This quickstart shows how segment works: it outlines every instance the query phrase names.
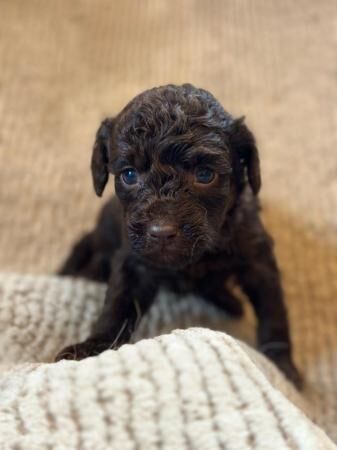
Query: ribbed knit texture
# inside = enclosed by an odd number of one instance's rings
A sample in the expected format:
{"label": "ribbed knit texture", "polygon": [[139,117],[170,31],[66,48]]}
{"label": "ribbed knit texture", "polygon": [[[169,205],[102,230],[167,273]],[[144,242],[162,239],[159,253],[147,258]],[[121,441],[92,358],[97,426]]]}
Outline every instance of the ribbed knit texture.
{"label": "ribbed knit texture", "polygon": [[[205,307],[203,302],[188,298],[175,303],[173,297],[162,292],[161,298],[142,323],[134,343],[81,362],[65,361],[49,364],[58,350],[66,344],[85,337],[102,304],[104,287],[79,281],[63,280],[50,277],[3,275],[0,279],[0,334],[1,338],[0,365],[0,450],[99,450],[154,449],[177,450],[227,450],[278,449],[326,450],[337,448],[303,413],[315,420],[312,407],[299,396],[273,365],[252,350],[225,334],[199,328],[175,331],[171,334],[163,334],[172,324],[177,325],[179,316],[183,320],[188,316],[191,325],[201,314],[210,324],[227,320],[214,309]],[[142,339],[152,335],[160,336],[154,339]]]}

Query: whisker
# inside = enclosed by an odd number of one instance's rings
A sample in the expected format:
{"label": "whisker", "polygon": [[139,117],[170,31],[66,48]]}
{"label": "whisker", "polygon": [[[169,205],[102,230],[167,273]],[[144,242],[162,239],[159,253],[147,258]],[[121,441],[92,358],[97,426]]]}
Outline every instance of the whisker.
{"label": "whisker", "polygon": [[138,299],[133,299],[134,307],[135,305],[136,315],[135,328],[137,328],[142,316],[141,309],[138,301],[136,300]]}
{"label": "whisker", "polygon": [[194,251],[197,243],[201,240],[202,240],[202,237],[200,236],[196,238],[193,244],[191,251],[190,262],[192,262],[194,254]]}
{"label": "whisker", "polygon": [[123,323],[122,327],[121,327],[119,332],[116,337],[112,343],[109,347],[109,349],[113,349],[118,341],[118,340],[124,331],[128,323],[128,319],[126,319]]}

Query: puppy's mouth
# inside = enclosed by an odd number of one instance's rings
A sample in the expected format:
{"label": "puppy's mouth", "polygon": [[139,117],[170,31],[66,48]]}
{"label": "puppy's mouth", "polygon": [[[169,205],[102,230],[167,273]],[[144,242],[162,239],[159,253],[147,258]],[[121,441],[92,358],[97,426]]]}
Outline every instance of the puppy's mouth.
{"label": "puppy's mouth", "polygon": [[179,243],[175,244],[162,244],[150,247],[148,247],[143,251],[138,253],[151,265],[160,268],[166,268],[174,270],[182,269],[188,265],[193,263],[197,261],[201,256],[202,252],[200,251],[200,247],[196,247],[192,250],[184,247],[179,247]]}

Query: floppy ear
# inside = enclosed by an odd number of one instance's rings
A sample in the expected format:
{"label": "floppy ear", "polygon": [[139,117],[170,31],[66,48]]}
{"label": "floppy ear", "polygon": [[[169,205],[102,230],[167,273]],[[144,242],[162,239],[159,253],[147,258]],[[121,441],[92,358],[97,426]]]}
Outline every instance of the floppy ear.
{"label": "floppy ear", "polygon": [[101,196],[103,192],[109,176],[108,167],[108,148],[111,135],[113,127],[114,119],[110,118],[106,118],[101,124],[96,134],[96,139],[94,144],[92,156],[91,161],[91,169],[93,181],[94,188],[97,195]]}
{"label": "floppy ear", "polygon": [[234,121],[231,127],[230,134],[230,143],[233,149],[236,151],[240,161],[240,165],[245,167],[247,172],[248,181],[255,195],[259,192],[261,185],[260,165],[258,151],[256,145],[255,139],[252,133],[244,123],[244,116]]}

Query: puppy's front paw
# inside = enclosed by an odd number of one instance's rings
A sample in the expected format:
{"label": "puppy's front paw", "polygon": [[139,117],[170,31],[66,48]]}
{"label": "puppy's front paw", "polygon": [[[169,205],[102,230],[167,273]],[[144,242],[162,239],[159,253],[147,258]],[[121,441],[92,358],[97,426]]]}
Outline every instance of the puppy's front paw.
{"label": "puppy's front paw", "polygon": [[55,362],[65,359],[68,360],[81,360],[91,356],[96,356],[109,347],[94,340],[87,339],[86,341],[66,347],[60,352],[56,355]]}
{"label": "puppy's front paw", "polygon": [[288,355],[280,355],[280,356],[273,358],[273,359],[275,363],[278,367],[295,386],[298,390],[302,389],[304,385],[304,381],[302,376],[291,359],[292,358]]}

